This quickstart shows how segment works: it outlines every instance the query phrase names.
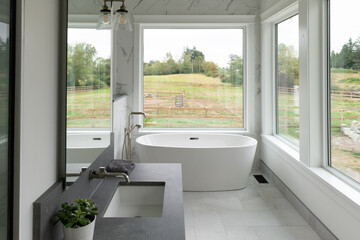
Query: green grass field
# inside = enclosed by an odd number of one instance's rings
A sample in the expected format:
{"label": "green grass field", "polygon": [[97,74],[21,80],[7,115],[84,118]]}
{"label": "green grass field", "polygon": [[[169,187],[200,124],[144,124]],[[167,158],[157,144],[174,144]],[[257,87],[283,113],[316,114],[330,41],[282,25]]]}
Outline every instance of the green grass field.
{"label": "green grass field", "polygon": [[[243,127],[243,92],[242,87],[235,87],[230,84],[221,82],[219,78],[208,77],[202,74],[175,74],[177,75],[144,76],[144,110],[148,117],[145,120],[144,127],[157,127],[180,128],[184,127],[197,128],[211,127],[220,128],[234,128]],[[179,107],[175,107],[175,97],[178,95],[183,95],[183,106]]]}
{"label": "green grass field", "polygon": [[110,128],[110,102],[111,104],[110,88],[99,89],[90,91],[76,92],[67,92],[67,128]]}

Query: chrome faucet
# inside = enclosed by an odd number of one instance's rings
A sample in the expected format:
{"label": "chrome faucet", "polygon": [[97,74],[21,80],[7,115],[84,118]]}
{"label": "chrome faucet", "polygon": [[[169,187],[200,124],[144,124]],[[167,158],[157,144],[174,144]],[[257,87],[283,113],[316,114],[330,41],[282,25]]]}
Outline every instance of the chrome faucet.
{"label": "chrome faucet", "polygon": [[118,172],[107,172],[105,168],[106,167],[101,167],[100,166],[99,171],[90,170],[89,175],[89,180],[90,180],[94,178],[105,178],[106,176],[119,177],[124,178],[126,182],[126,183],[130,183],[130,179],[128,175],[126,173]]}
{"label": "chrome faucet", "polygon": [[139,125],[141,124],[131,125],[131,116],[134,115],[143,115],[144,119],[146,116],[144,112],[131,112],[128,116],[128,125],[126,129],[125,127],[125,134],[124,147],[127,141],[126,154],[126,158],[127,160],[131,160],[131,133],[135,128],[139,129],[143,126]]}

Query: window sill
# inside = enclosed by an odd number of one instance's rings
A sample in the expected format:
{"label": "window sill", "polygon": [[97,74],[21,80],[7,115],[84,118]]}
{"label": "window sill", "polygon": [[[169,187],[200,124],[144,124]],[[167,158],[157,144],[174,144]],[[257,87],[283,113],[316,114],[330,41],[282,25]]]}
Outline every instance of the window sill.
{"label": "window sill", "polygon": [[236,128],[228,129],[202,129],[196,128],[192,129],[170,128],[161,128],[163,129],[157,128],[150,128],[146,129],[142,128],[138,132],[133,134],[142,135],[148,134],[165,133],[192,133],[196,134],[197,133],[217,133],[230,134],[234,134],[251,135],[249,131],[244,129],[234,129]]}
{"label": "window sill", "polygon": [[273,135],[262,135],[262,140],[263,140],[270,145],[271,145],[274,147],[275,147],[277,153],[281,155],[282,155],[286,154],[288,158],[289,157],[299,162],[299,151],[291,145],[279,138]]}
{"label": "window sill", "polygon": [[360,192],[356,189],[338,177],[334,174],[324,168],[320,167],[308,167],[299,160],[299,152],[287,144],[280,140],[276,137],[271,135],[262,135],[262,141],[264,145],[269,147],[276,153],[280,156],[283,161],[284,161],[312,183],[321,191],[338,203],[342,208],[346,209],[349,213],[355,217],[360,220]]}

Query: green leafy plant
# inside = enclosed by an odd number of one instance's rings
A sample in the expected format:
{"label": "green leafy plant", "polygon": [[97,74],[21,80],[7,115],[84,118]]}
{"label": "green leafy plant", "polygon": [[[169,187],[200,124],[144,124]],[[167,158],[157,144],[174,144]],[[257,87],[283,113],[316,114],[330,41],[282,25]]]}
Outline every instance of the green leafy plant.
{"label": "green leafy plant", "polygon": [[61,205],[62,209],[58,211],[56,215],[58,218],[66,228],[77,228],[88,225],[89,224],[93,221],[94,221],[96,215],[98,215],[98,210],[96,204],[90,202],[90,199],[79,199],[79,197],[76,201],[76,204],[70,204],[70,205],[66,202]]}

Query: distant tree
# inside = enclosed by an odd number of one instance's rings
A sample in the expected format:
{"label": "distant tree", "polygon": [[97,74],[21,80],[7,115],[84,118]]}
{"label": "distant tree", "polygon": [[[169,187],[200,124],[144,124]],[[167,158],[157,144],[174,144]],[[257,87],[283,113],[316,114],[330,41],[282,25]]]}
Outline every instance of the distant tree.
{"label": "distant tree", "polygon": [[85,43],[78,43],[74,46],[69,46],[68,49],[68,84],[74,83],[75,86],[87,85],[86,81],[93,81],[94,76],[93,71],[95,64],[94,58],[96,54],[96,49],[92,45]]}
{"label": "distant tree", "polygon": [[278,77],[278,82],[279,86],[286,87],[292,87],[299,84],[299,68],[298,59],[296,56],[294,46],[290,45],[290,46],[283,44],[279,44],[278,48],[277,63],[278,73],[277,71]]}
{"label": "distant tree", "polygon": [[[184,54],[188,55],[190,56],[190,60],[191,62],[192,68],[191,72],[194,73],[194,64],[196,63],[200,64],[199,63],[200,58],[201,59],[203,60],[205,59],[204,55],[201,51],[197,50],[195,46],[191,49],[190,50],[187,46],[184,52]],[[197,58],[197,62],[196,61]]]}
{"label": "distant tree", "polygon": [[353,66],[354,62],[354,56],[355,52],[358,47],[355,41],[354,43],[351,38],[350,38],[346,44],[344,44],[340,52],[340,54],[342,62],[342,67],[345,68],[350,68]]}
{"label": "distant tree", "polygon": [[181,67],[180,69],[181,73],[192,73],[193,66],[191,60],[191,55],[185,52],[184,52],[181,59]]}
{"label": "distant tree", "polygon": [[100,57],[98,58],[97,58],[95,62],[96,62],[95,75],[97,80],[98,79],[101,82],[97,83],[104,86],[110,86],[110,78],[111,80],[110,73],[110,66],[111,68],[110,58],[105,59],[101,57]]}
{"label": "distant tree", "polygon": [[187,47],[185,47],[181,57],[179,60],[175,61],[171,53],[167,52],[163,61],[156,60],[156,61],[153,60],[147,63],[144,63],[143,70],[144,75],[154,75],[175,74],[202,73],[208,76],[215,77],[219,76],[218,72],[219,68],[215,63],[211,62],[206,62],[204,54],[198,50],[194,46],[191,50]]}
{"label": "distant tree", "polygon": [[205,61],[204,58],[205,57],[199,56],[195,58],[193,62],[192,61],[193,69],[192,67],[193,72],[198,73],[202,73],[203,71],[202,65]]}
{"label": "distant tree", "polygon": [[209,77],[218,77],[218,66],[216,64],[212,62],[208,62],[204,61],[202,65],[203,70],[205,75]]}
{"label": "distant tree", "polygon": [[169,74],[175,74],[179,72],[178,69],[178,67],[174,59],[173,58],[172,54],[169,51],[167,54],[166,52],[165,61],[168,75]]}
{"label": "distant tree", "polygon": [[230,83],[234,86],[241,86],[243,83],[243,60],[240,56],[233,54],[232,53],[229,57],[228,68],[222,71],[221,70],[220,77],[221,81],[226,83]]}
{"label": "distant tree", "polygon": [[229,57],[230,59],[229,66],[229,70],[230,80],[229,82],[233,85],[239,86],[243,84],[243,60],[240,56],[233,54],[232,53]]}
{"label": "distant tree", "polygon": [[330,64],[332,68],[338,68],[351,69],[360,70],[360,38],[358,38],[358,40],[354,42],[351,38],[349,38],[347,43],[345,43],[342,47],[340,52],[336,53],[332,50],[330,57]]}
{"label": "distant tree", "polygon": [[67,61],[67,86],[93,86],[99,88],[105,86],[110,86],[110,58],[104,58],[100,57],[96,58],[96,48],[90,44],[84,43],[76,43],[78,44],[68,46]]}

